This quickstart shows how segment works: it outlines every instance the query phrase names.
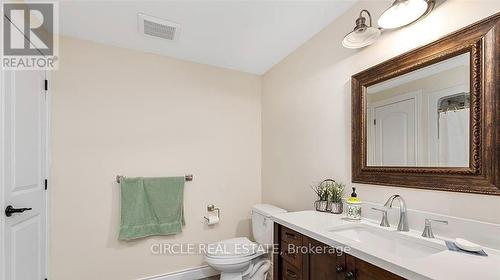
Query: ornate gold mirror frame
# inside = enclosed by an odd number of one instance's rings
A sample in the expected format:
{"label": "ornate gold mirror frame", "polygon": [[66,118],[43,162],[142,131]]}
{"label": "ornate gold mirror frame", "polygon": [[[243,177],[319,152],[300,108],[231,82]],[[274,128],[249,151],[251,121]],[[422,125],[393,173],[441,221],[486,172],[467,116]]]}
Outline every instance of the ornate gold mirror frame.
{"label": "ornate gold mirror frame", "polygon": [[[360,183],[462,192],[500,195],[500,13],[455,32],[434,42],[396,57],[352,76],[351,84],[352,88],[352,182]],[[368,87],[464,53],[470,53],[470,96],[471,100],[470,111],[470,162],[469,167],[397,167],[367,166],[367,126],[366,93]]]}

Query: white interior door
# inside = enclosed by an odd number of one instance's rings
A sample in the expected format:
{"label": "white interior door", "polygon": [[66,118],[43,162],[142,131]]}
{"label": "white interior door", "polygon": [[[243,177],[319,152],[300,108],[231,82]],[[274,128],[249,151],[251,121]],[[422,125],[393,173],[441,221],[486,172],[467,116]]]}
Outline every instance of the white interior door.
{"label": "white interior door", "polygon": [[[46,278],[46,193],[45,188],[47,153],[47,116],[46,93],[44,87],[45,75],[44,71],[5,71],[3,80],[1,102],[1,128],[2,154],[1,158],[2,174],[0,189],[3,193],[3,197],[0,202],[2,206],[2,221],[3,271],[4,280],[37,280]],[[7,214],[7,208],[19,213]]]}
{"label": "white interior door", "polygon": [[375,128],[375,165],[394,166],[416,166],[416,152],[417,136],[415,131],[416,125],[416,119],[415,110],[416,100],[413,98],[395,102],[374,108]]}

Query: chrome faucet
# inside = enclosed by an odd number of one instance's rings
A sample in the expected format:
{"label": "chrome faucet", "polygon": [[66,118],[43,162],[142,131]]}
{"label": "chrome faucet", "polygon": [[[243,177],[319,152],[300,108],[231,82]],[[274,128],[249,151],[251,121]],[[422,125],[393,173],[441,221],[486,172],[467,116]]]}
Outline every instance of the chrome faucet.
{"label": "chrome faucet", "polygon": [[406,204],[404,199],[399,195],[392,195],[387,201],[384,206],[392,209],[392,205],[395,199],[399,200],[400,216],[397,230],[399,231],[403,231],[408,232],[409,230],[407,212]]}
{"label": "chrome faucet", "polygon": [[390,225],[388,221],[387,214],[387,209],[378,208],[372,207],[372,210],[379,211],[382,213],[382,217],[380,225],[382,227],[390,227]]}
{"label": "chrome faucet", "polygon": [[435,238],[432,230],[431,223],[432,222],[436,222],[441,223],[447,225],[448,223],[448,221],[444,220],[438,220],[426,218],[425,221],[425,226],[423,231],[422,236],[428,238]]}

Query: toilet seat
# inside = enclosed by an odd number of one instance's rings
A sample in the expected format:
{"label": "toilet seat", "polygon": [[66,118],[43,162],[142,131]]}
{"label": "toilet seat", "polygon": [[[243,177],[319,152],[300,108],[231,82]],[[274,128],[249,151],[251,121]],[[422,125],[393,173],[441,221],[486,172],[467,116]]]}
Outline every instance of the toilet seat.
{"label": "toilet seat", "polygon": [[248,238],[244,237],[237,237],[239,238],[234,238],[220,241],[212,244],[209,244],[206,252],[206,256],[210,258],[221,259],[234,259],[243,258],[254,255],[258,252],[259,248],[258,244],[249,240]]}
{"label": "toilet seat", "polygon": [[217,265],[226,265],[237,264],[241,263],[248,262],[264,254],[265,253],[257,253],[255,254],[243,257],[222,258],[215,258],[207,256],[205,256],[206,259],[209,263]]}
{"label": "toilet seat", "polygon": [[270,261],[264,256],[267,251],[262,249],[257,243],[251,241],[245,237],[241,237],[224,240],[208,245],[208,249],[205,254],[205,260],[210,266],[220,271],[221,271],[221,280],[259,280],[264,278],[255,276],[258,274],[266,275],[270,265]]}

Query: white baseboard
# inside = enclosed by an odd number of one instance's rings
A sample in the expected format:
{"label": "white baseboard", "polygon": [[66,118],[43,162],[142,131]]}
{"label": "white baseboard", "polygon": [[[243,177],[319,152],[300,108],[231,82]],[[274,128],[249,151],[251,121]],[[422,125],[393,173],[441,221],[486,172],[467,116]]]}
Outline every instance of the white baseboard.
{"label": "white baseboard", "polygon": [[154,276],[138,279],[139,280],[194,280],[207,278],[213,276],[218,275],[219,273],[207,265],[201,266],[178,271],[169,273],[161,275]]}

